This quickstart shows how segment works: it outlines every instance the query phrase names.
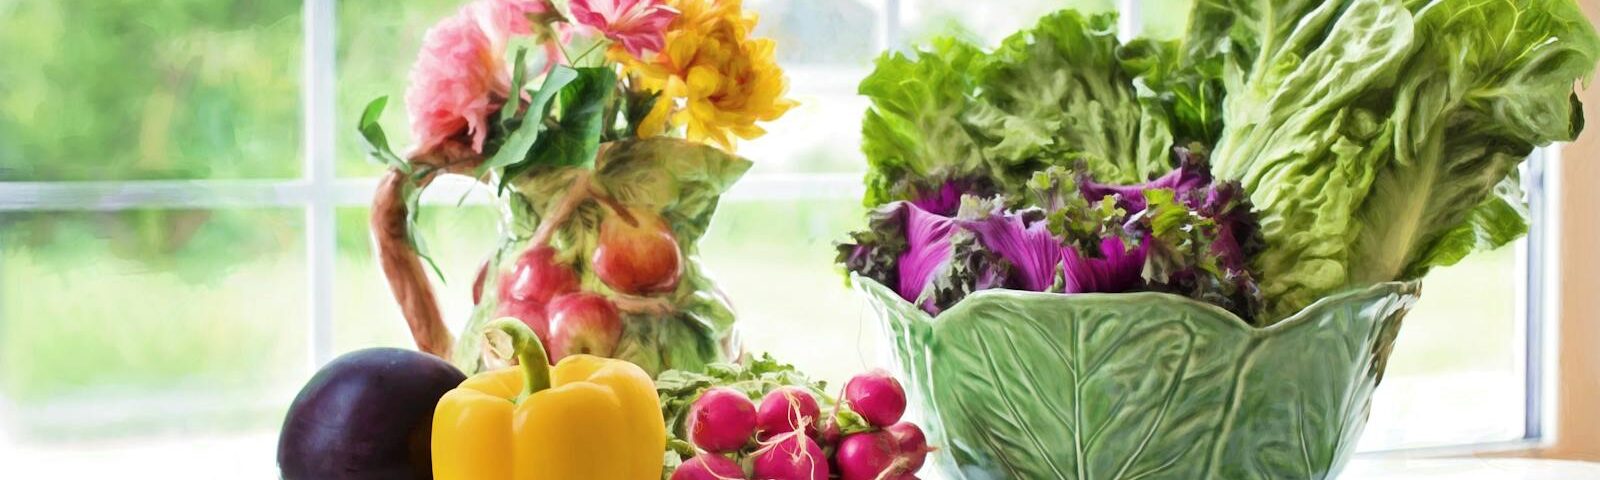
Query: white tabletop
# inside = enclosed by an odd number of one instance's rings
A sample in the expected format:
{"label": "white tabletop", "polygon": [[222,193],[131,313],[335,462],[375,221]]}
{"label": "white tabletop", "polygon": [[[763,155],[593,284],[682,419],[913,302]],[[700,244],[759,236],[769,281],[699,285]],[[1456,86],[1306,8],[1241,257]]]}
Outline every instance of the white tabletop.
{"label": "white tabletop", "polygon": [[[137,442],[77,444],[11,445],[0,443],[0,463],[10,478],[84,479],[113,478],[131,472],[162,471],[162,478],[171,480],[218,479],[218,472],[229,472],[228,478],[251,479],[277,479],[274,457],[276,435],[268,432],[230,437],[200,437],[141,438]],[[1600,480],[1600,464],[1562,461],[1511,459],[1410,459],[1357,457],[1338,480]],[[932,480],[940,477],[924,472],[920,477]],[[195,455],[195,451],[205,451],[205,455]]]}
{"label": "white tabletop", "polygon": [[1358,458],[1352,462],[1340,479],[1345,480],[1587,480],[1600,479],[1600,464],[1566,461],[1519,459],[1368,459]]}

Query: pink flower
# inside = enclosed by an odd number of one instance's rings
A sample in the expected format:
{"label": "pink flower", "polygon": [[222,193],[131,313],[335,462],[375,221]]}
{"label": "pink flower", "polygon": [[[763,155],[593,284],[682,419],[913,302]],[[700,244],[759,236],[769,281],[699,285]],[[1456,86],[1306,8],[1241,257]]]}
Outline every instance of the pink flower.
{"label": "pink flower", "polygon": [[495,50],[491,39],[470,15],[456,15],[443,20],[426,32],[419,57],[410,72],[410,81],[405,98],[417,151],[426,153],[464,130],[471,136],[473,149],[481,153],[488,131],[487,116],[496,110],[508,93],[510,80],[502,51]]}
{"label": "pink flower", "polygon": [[572,0],[571,5],[572,14],[577,23],[596,29],[608,38],[619,43],[630,55],[640,58],[647,52],[658,52],[663,49],[665,31],[679,13],[661,0]]}
{"label": "pink flower", "polygon": [[565,63],[559,46],[572,36],[567,24],[555,22],[560,16],[548,0],[479,0],[466,7],[478,21],[480,26],[493,43],[496,51],[506,51],[509,39],[520,36],[533,36],[541,45],[545,59],[543,69],[546,73],[558,63]]}
{"label": "pink flower", "polygon": [[418,59],[411,69],[405,99],[417,152],[428,152],[444,142],[465,133],[471,138],[473,150],[481,153],[489,130],[488,117],[499,109],[510,93],[510,75],[506,58],[507,45],[512,37],[531,35],[534,25],[529,16],[551,12],[546,0],[477,0],[426,31]]}
{"label": "pink flower", "polygon": [[478,22],[480,29],[484,32],[499,51],[504,51],[510,38],[518,36],[529,36],[534,34],[535,24],[530,18],[551,14],[554,10],[547,0],[478,0],[464,7],[463,11],[468,13]]}

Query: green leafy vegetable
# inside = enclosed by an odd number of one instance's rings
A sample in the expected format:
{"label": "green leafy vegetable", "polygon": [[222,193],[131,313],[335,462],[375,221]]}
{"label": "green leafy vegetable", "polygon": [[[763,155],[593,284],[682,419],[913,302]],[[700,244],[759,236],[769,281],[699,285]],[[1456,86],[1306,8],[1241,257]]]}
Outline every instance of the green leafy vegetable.
{"label": "green leafy vegetable", "polygon": [[870,207],[901,199],[922,203],[935,196],[949,197],[948,186],[959,185],[959,194],[1005,194],[1012,200],[1024,199],[1032,173],[1049,167],[1082,165],[1099,180],[1115,183],[1139,183],[1168,172],[1174,165],[1171,150],[1175,143],[1202,142],[1209,145],[1220,130],[1221,84],[1213,61],[1185,64],[1177,42],[1137,41],[1124,46],[1116,39],[1114,14],[1087,16],[1068,10],[1045,17],[1034,28],[1013,34],[991,53],[953,37],[937,40],[931,49],[918,51],[913,57],[893,52],[879,59],[876,70],[860,84],[860,92],[874,102],[863,122],[863,149],[868,161],[866,202]]}
{"label": "green leafy vegetable", "polygon": [[1524,233],[1525,221],[1511,183],[1517,165],[1537,146],[1574,138],[1582,127],[1581,110],[1571,91],[1574,80],[1588,77],[1600,55],[1600,37],[1571,0],[1498,1],[1440,0],[1430,2],[1391,0],[1298,1],[1236,0],[1205,2],[1197,9],[1189,40],[1191,63],[1222,62],[1227,92],[1224,127],[1212,159],[1217,176],[1242,182],[1259,212],[1267,248],[1253,263],[1260,274],[1268,318],[1281,318],[1332,292],[1383,281],[1418,278],[1433,267],[1454,263],[1472,250],[1497,247]]}
{"label": "green leafy vegetable", "polygon": [[890,53],[879,59],[875,71],[861,82],[859,91],[874,102],[863,120],[863,147],[868,163],[866,204],[879,205],[901,199],[910,199],[937,189],[944,180],[987,174],[988,168],[981,143],[968,130],[962,119],[977,88],[970,73],[981,53],[975,46],[955,40],[943,40],[935,43],[932,50],[918,51],[915,59],[899,53]]}
{"label": "green leafy vegetable", "polygon": [[986,141],[985,154],[1002,170],[1021,168],[1030,173],[1050,165],[1066,165],[1085,159],[1093,176],[1110,183],[1138,183],[1169,171],[1168,151],[1173,141],[1164,111],[1143,109],[1131,75],[1123,69],[1113,15],[1084,16],[1069,9],[1043,18],[1034,29],[1013,34],[984,59],[977,78],[982,90],[966,119]]}

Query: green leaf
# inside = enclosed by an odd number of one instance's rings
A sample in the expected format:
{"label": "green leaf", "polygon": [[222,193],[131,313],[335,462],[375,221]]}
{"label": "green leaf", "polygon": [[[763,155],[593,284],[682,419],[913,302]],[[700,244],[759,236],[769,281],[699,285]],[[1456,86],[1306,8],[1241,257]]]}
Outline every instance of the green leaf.
{"label": "green leaf", "polygon": [[529,160],[529,152],[540,138],[545,128],[544,120],[549,116],[553,99],[578,77],[578,72],[566,66],[556,66],[547,75],[541,87],[532,97],[517,127],[509,133],[499,149],[478,168],[479,176],[496,169],[508,168]]}
{"label": "green leaf", "polygon": [[637,91],[630,89],[624,91],[623,104],[620,110],[623,122],[622,128],[616,133],[614,139],[628,139],[637,137],[638,126],[653,108],[659,97],[659,93],[640,90]]}
{"label": "green leaf", "polygon": [[579,75],[575,81],[561,92],[561,113],[557,128],[548,136],[542,138],[535,152],[536,164],[543,165],[593,167],[597,153],[605,108],[610,102],[615,92],[616,75],[610,68],[584,68],[578,70]]}
{"label": "green leaf", "polygon": [[[421,209],[420,199],[425,189],[416,186],[419,182],[413,181],[407,183],[405,189],[405,203],[407,207],[406,228],[410,245],[422,261],[427,264],[439,280],[444,284],[446,279],[441,269],[435,261],[420,229]],[[425,176],[432,171],[435,167],[424,167],[413,173],[413,177]]]}
{"label": "green leaf", "polygon": [[860,93],[873,102],[863,121],[863,149],[868,161],[866,205],[874,206],[896,200],[916,200],[952,182],[968,193],[1007,195],[1012,200],[1024,198],[1031,173],[1053,166],[1082,166],[1100,182],[1138,184],[1172,169],[1174,143],[1200,142],[1208,146],[1220,132],[1222,91],[1219,61],[1184,63],[1179,43],[1138,40],[1124,45],[1117,39],[1115,14],[1085,15],[1069,9],[1043,17],[1034,27],[1014,34],[991,53],[955,38],[943,38],[912,56],[891,53],[879,59],[874,71],[860,84]]}
{"label": "green leaf", "polygon": [[971,135],[961,120],[978,88],[970,74],[981,54],[977,47],[965,42],[948,39],[936,42],[932,49],[919,51],[914,58],[898,53],[888,53],[878,59],[875,70],[860,83],[859,92],[873,102],[862,123],[862,148],[869,166],[865,204],[873,206],[911,197],[919,191],[936,188],[946,179],[979,176],[988,173],[982,143]]}
{"label": "green leaf", "polygon": [[[1574,138],[1582,127],[1580,107],[1573,101],[1573,82],[1588,77],[1600,56],[1600,37],[1571,0],[1494,1],[1444,0],[1428,2],[1385,0],[1309,1],[1213,0],[1203,6],[1229,26],[1225,48],[1197,55],[1222,63],[1227,91],[1225,125],[1212,159],[1216,176],[1241,182],[1258,211],[1267,248],[1254,261],[1267,304],[1263,318],[1270,321],[1285,316],[1330,293],[1377,282],[1418,278],[1433,267],[1453,263],[1472,250],[1501,245],[1520,234],[1525,222],[1514,199],[1495,199],[1496,191],[1536,146]],[[1203,30],[1189,41],[1221,41],[1217,31]]]}
{"label": "green leaf", "polygon": [[[1110,14],[1086,16],[1070,9],[1043,17],[1034,28],[1014,34],[982,62],[978,75],[978,103],[966,120],[990,143],[983,152],[1001,169],[1020,167],[1029,172],[1053,165],[1069,166],[1082,159],[1098,181],[1123,184],[1140,183],[1172,169],[1169,152],[1173,141],[1164,109],[1144,107],[1134,80],[1137,70],[1124,68],[1122,47],[1116,36],[1116,15]],[[1155,69],[1155,60],[1175,61],[1175,56],[1145,56],[1143,69]]]}
{"label": "green leaf", "polygon": [[538,167],[578,166],[588,168],[593,166],[604,127],[605,110],[615,92],[616,73],[609,68],[582,68],[574,70],[576,77],[560,91],[557,119],[543,134],[538,137],[527,153],[527,161],[507,166],[501,188],[507,187],[512,179],[522,173]]}
{"label": "green leaf", "polygon": [[358,123],[358,130],[363,140],[363,144],[369,158],[376,163],[408,173],[412,172],[410,164],[402,159],[392,151],[385,133],[379,121],[387,103],[388,97],[382,96],[371,101],[364,109]]}
{"label": "green leaf", "polygon": [[[521,96],[525,84],[526,68],[525,62],[527,51],[527,47],[518,47],[512,65],[512,78],[510,91],[512,98],[505,102],[499,113],[499,123],[505,128],[514,128],[513,121],[517,119],[516,114],[521,104]],[[529,106],[530,110],[534,109],[534,105]]]}
{"label": "green leaf", "polygon": [[1353,453],[1402,319],[1417,297],[1416,283],[1387,283],[1330,297],[1269,329],[1258,329],[1212,305],[1169,294],[1143,293],[1058,295],[1004,290],[980,291],[933,318],[876,281],[858,276],[853,280],[887,330],[896,375],[905,383],[912,411],[921,412],[929,443],[940,447],[930,455],[929,468],[952,480],[1169,478],[1207,480],[1237,479],[1334,478]]}

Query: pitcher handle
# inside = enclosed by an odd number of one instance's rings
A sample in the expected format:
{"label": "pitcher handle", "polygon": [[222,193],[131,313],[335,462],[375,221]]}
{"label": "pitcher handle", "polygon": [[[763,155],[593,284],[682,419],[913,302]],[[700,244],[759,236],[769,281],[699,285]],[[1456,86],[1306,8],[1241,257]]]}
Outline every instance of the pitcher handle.
{"label": "pitcher handle", "polygon": [[460,142],[450,141],[425,154],[410,157],[410,163],[421,172],[417,176],[392,168],[381,177],[371,206],[370,227],[379,264],[419,350],[450,362],[453,344],[452,334],[444,323],[437,299],[417,251],[412,246],[408,226],[407,185],[414,182],[416,188],[425,188],[441,173],[469,174],[482,163],[483,157]]}

